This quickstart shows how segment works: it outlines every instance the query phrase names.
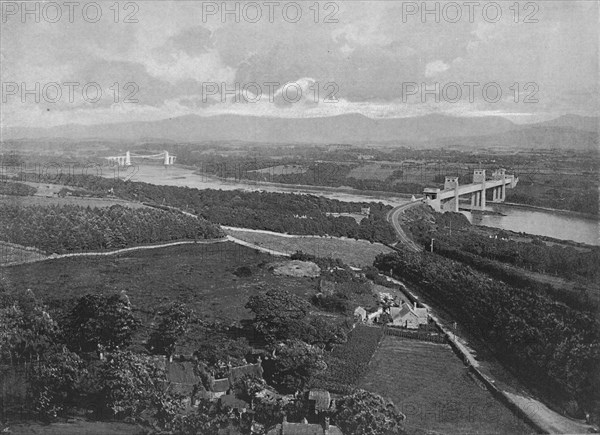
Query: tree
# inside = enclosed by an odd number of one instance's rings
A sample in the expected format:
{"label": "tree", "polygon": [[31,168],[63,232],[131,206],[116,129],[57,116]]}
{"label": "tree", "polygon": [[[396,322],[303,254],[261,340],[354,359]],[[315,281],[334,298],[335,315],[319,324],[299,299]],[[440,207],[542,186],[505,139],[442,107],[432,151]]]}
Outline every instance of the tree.
{"label": "tree", "polygon": [[234,418],[224,409],[220,406],[218,401],[212,401],[208,399],[201,399],[198,405],[196,413],[176,416],[174,423],[174,433],[196,435],[196,434],[209,435],[218,435],[221,429],[224,429],[231,425],[237,426],[241,423],[239,419]]}
{"label": "tree", "polygon": [[28,397],[34,411],[41,417],[45,419],[54,419],[65,411],[66,407],[76,405],[79,394],[78,387],[81,380],[87,373],[82,360],[75,354],[64,348],[58,349],[46,355],[42,363],[33,365],[31,370],[28,374]]}
{"label": "tree", "polygon": [[12,296],[3,295],[0,301],[0,359],[11,361],[25,359],[30,359],[34,356],[39,356],[55,342],[58,330],[57,324],[49,315],[45,306],[35,296],[31,290]]}
{"label": "tree", "polygon": [[310,321],[310,327],[307,331],[307,333],[303,340],[311,344],[323,347],[326,349],[331,349],[333,345],[347,342],[347,335],[344,327],[331,321],[331,319],[326,319],[322,317],[313,317]]}
{"label": "tree", "polygon": [[234,366],[246,364],[245,357],[251,350],[250,346],[245,338],[232,339],[223,334],[209,334],[202,342],[198,349],[194,354],[198,359],[211,369],[218,375],[226,375],[228,363]]}
{"label": "tree", "polygon": [[333,421],[344,433],[356,435],[405,434],[402,427],[402,423],[405,417],[392,402],[386,402],[381,396],[362,390],[358,390],[354,394],[346,396],[336,402],[336,410],[333,416]]}
{"label": "tree", "polygon": [[318,348],[307,344],[300,340],[294,339],[273,345],[273,352],[274,358],[265,365],[265,374],[268,383],[273,385],[283,392],[292,393],[303,389],[315,374],[326,369],[326,365],[323,359],[323,352]]}
{"label": "tree", "polygon": [[155,363],[147,357],[127,351],[118,351],[107,355],[106,361],[101,364],[97,377],[99,401],[107,412],[115,417],[120,418],[128,417],[139,418],[144,414],[156,418],[161,426],[166,426],[171,422],[181,407],[181,397],[167,393],[168,384],[165,371],[157,367]]}
{"label": "tree", "polygon": [[114,349],[128,345],[135,330],[139,324],[138,320],[134,317],[129,299],[125,293],[121,293],[108,296],[89,294],[82,297],[68,314],[64,328],[65,336],[70,348],[76,351],[89,352],[96,351],[99,346],[109,349]]}
{"label": "tree", "polygon": [[157,329],[151,334],[147,344],[150,351],[155,354],[165,355],[170,358],[174,353],[178,340],[182,338],[186,332],[192,313],[182,304],[175,303],[160,313],[161,319]]}
{"label": "tree", "polygon": [[283,340],[291,338],[299,337],[307,327],[305,319],[309,311],[309,306],[308,302],[292,294],[285,290],[270,290],[265,293],[252,296],[246,305],[255,315],[254,322],[254,326],[257,332],[261,334],[269,341]]}

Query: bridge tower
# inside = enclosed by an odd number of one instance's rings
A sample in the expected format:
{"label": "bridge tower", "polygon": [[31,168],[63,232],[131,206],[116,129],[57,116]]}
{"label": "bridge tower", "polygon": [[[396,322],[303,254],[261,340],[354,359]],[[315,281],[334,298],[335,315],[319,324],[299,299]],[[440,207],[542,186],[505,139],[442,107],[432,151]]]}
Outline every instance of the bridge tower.
{"label": "bridge tower", "polygon": [[170,164],[169,155],[168,151],[165,150],[164,153],[164,165],[168,165]]}
{"label": "bridge tower", "polygon": [[126,151],[125,160],[125,166],[131,166],[131,160],[130,151]]}
{"label": "bridge tower", "polygon": [[441,205],[443,210],[448,211],[459,212],[459,176],[445,176],[444,190],[454,189],[454,198],[446,202]]}
{"label": "bridge tower", "polygon": [[474,193],[475,198],[472,197],[471,203],[478,209],[485,209],[486,205],[486,169],[475,169],[473,177],[473,184],[481,183],[482,187],[482,191]]}

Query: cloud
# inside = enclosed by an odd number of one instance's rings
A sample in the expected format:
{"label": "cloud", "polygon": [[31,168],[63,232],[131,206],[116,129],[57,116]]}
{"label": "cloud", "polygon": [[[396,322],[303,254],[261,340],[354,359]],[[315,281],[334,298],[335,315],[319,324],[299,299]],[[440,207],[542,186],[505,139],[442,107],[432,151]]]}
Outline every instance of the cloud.
{"label": "cloud", "polygon": [[[138,24],[114,23],[107,5],[102,23],[92,24],[80,20],[52,24],[14,19],[2,24],[1,81],[32,84],[36,82],[96,81],[106,89],[116,82],[122,85],[131,81],[139,85],[139,104],[126,106],[114,102],[110,90],[98,104],[20,104],[12,100],[3,107],[2,119],[16,125],[38,119],[40,126],[63,118],[68,122],[102,122],[114,115],[114,121],[190,113],[213,114],[220,111],[273,116],[313,116],[356,112],[375,117],[457,111],[473,116],[478,112],[525,113],[557,111],[579,113],[597,113],[599,85],[597,2],[547,2],[540,4],[539,23],[516,23],[506,7],[500,23],[485,23],[479,10],[472,24],[466,19],[457,23],[423,22],[418,14],[403,23],[401,2],[339,2],[338,24],[315,23],[307,6],[304,19],[299,24],[277,20],[273,23],[222,22],[218,19],[203,24],[199,2],[143,2],[139,4]],[[442,82],[441,77],[448,82],[498,82],[506,93],[498,104],[447,104],[416,101],[402,102],[402,87],[405,82]],[[238,84],[276,82],[280,83],[299,82],[304,99],[291,105],[279,93],[275,103],[235,104],[218,100],[201,101],[203,82]],[[512,102],[508,90],[516,82],[520,85],[522,97],[525,83],[535,82],[539,88],[540,103],[527,106]],[[311,88],[317,83],[322,91],[326,83],[336,83],[338,104],[314,103]]]}
{"label": "cloud", "polygon": [[440,60],[436,60],[436,61],[428,63],[426,66],[425,71],[425,76],[427,77],[431,77],[448,70],[450,67],[449,65]]}

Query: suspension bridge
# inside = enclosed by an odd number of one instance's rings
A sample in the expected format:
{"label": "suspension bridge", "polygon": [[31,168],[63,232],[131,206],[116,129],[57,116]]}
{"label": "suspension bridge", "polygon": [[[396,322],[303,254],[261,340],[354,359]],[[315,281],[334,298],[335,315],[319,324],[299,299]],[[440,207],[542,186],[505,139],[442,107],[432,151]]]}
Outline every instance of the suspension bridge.
{"label": "suspension bridge", "polygon": [[105,158],[110,162],[116,163],[120,166],[132,166],[132,159],[138,160],[142,159],[162,161],[164,165],[173,165],[177,157],[168,153],[165,149],[163,152],[156,154],[137,154],[126,151],[125,155],[117,156],[112,156]]}

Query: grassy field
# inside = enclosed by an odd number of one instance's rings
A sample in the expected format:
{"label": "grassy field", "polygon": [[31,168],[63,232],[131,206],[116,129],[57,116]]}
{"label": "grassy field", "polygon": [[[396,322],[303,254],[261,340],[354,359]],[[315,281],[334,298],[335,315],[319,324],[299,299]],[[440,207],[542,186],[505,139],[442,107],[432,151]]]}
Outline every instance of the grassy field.
{"label": "grassy field", "polygon": [[275,166],[261,169],[248,171],[249,172],[254,172],[264,174],[269,174],[274,176],[277,175],[281,175],[302,174],[307,172],[307,167],[300,165],[278,165],[280,166]]}
{"label": "grassy field", "polygon": [[330,238],[312,237],[290,237],[271,234],[248,231],[225,229],[226,233],[241,240],[266,248],[281,252],[292,254],[297,251],[301,251],[319,257],[328,257],[339,258],[345,263],[351,266],[360,267],[372,265],[375,258],[379,253],[388,253],[392,250],[379,243],[371,243],[367,241],[361,240]]}
{"label": "grassy field", "polygon": [[347,176],[357,179],[369,180],[370,179],[383,181],[389,177],[393,173],[394,169],[399,169],[399,167],[387,168],[384,169],[380,164],[368,164],[352,169]]}
{"label": "grassy field", "polygon": [[436,344],[390,336],[386,336],[374,356],[368,370],[359,387],[379,394],[393,401],[407,417],[406,428],[412,434],[436,433],[453,434],[528,434],[536,432],[519,419],[500,403],[493,398],[485,388],[472,378],[464,364],[457,358],[448,345]]}
{"label": "grassy field", "polygon": [[[32,289],[37,296],[42,298],[53,308],[59,308],[67,304],[64,298],[76,298],[88,293],[113,293],[125,290],[138,314],[146,326],[151,324],[157,309],[171,302],[178,301],[193,309],[202,320],[208,321],[219,320],[227,323],[251,318],[251,313],[243,307],[250,296],[272,288],[285,289],[300,296],[308,297],[316,292],[317,278],[275,276],[270,269],[270,264],[281,259],[232,243],[224,243],[187,245],[128,253],[112,257],[92,258],[67,258],[3,268],[5,285],[14,290]],[[253,273],[247,277],[235,272],[243,265]]]}

